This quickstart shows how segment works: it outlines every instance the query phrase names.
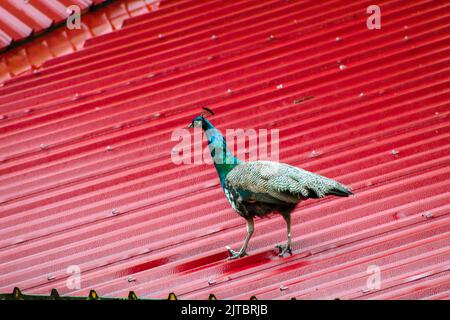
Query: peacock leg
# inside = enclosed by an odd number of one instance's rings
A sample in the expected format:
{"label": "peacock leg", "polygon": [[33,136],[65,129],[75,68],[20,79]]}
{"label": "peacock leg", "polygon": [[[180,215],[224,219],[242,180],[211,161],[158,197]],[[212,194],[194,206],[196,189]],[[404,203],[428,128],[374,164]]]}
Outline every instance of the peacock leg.
{"label": "peacock leg", "polygon": [[276,246],[281,250],[281,251],[279,255],[280,257],[287,253],[288,251],[291,255],[292,254],[291,239],[291,218],[290,214],[287,214],[283,215],[284,220],[285,219],[287,227],[287,243],[285,246],[281,245]]}
{"label": "peacock leg", "polygon": [[248,220],[247,218],[247,235],[241,248],[239,252],[237,252],[228,247],[227,248],[230,254],[231,254],[230,259],[234,259],[245,256],[249,241],[254,231],[254,223],[253,218],[249,218]]}

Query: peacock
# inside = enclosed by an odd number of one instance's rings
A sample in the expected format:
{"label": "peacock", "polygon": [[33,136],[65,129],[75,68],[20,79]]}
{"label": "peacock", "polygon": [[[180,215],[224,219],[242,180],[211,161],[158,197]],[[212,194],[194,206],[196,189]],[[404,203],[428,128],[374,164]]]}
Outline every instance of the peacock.
{"label": "peacock", "polygon": [[[280,251],[279,256],[283,256],[287,253],[292,254],[291,239],[291,213],[296,207],[298,203],[310,198],[320,198],[330,195],[342,197],[347,197],[353,194],[350,188],[336,181],[314,173],[283,163],[261,160],[257,161],[245,162],[238,159],[229,151],[225,140],[220,131],[216,129],[206,117],[206,112],[193,119],[189,127],[202,128],[205,132],[213,161],[218,174],[223,191],[232,208],[247,221],[247,234],[240,251],[235,251],[227,246],[231,260],[245,256],[250,239],[254,231],[254,217],[264,217],[272,213],[279,214],[284,218],[287,228],[287,245],[277,245]],[[210,114],[214,114],[210,109],[204,108]]]}

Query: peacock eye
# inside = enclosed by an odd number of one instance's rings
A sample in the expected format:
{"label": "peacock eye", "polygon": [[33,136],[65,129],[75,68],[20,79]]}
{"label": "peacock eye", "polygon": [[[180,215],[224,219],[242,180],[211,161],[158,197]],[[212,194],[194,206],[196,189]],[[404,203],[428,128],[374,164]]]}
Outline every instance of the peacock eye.
{"label": "peacock eye", "polygon": [[202,128],[202,121],[196,120],[198,121],[194,121],[194,127],[198,128]]}

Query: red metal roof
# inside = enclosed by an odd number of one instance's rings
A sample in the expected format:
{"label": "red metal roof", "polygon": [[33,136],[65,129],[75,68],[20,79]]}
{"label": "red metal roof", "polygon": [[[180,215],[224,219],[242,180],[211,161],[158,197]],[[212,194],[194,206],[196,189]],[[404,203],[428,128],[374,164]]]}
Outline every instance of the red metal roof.
{"label": "red metal roof", "polygon": [[[448,299],[450,294],[449,135],[449,2],[436,1],[381,1],[382,29],[369,31],[366,27],[368,1],[207,1],[163,1],[159,11],[130,19],[123,29],[89,40],[84,50],[48,61],[41,71],[9,80],[0,90],[0,292],[11,292],[16,285],[26,294],[49,294],[52,287],[62,294],[85,295],[94,288],[100,296],[124,297],[133,289],[139,297],[156,298],[175,292],[180,299],[206,299],[211,292],[218,298],[247,299],[253,295],[260,299],[316,298],[335,299]],[[273,245],[285,240],[285,225],[280,217],[257,220],[248,257],[228,262],[225,246],[239,247],[245,234],[245,222],[231,209],[221,190],[213,165],[174,165],[171,160],[173,129],[185,127],[204,105],[217,112],[210,120],[219,128],[276,128],[280,130],[280,160],[335,179],[353,187],[355,197],[312,200],[302,203],[293,214],[293,256],[279,258]],[[81,290],[67,289],[67,266],[78,265],[82,270]],[[380,267],[381,289],[367,290],[370,266]]]}
{"label": "red metal roof", "polygon": [[[60,7],[59,1],[37,1],[29,2],[26,6],[22,1],[0,3],[0,13],[3,7],[9,8],[11,14],[6,16],[0,16],[0,35],[2,31],[1,26],[12,27],[18,26],[11,19],[19,20],[19,25],[24,24],[28,25],[30,30],[34,30],[34,35],[38,31],[42,31],[39,37],[33,39],[27,38],[28,41],[14,47],[3,47],[8,51],[0,56],[0,83],[17,75],[37,69],[47,60],[82,49],[86,40],[121,28],[124,20],[145,13],[159,9],[159,2],[155,0],[117,0],[83,15],[80,19],[80,29],[69,29],[63,24],[44,34],[43,29],[39,25],[42,21],[43,14],[33,8],[33,4],[42,9],[47,7],[55,9]],[[105,1],[103,0],[92,1],[92,6]],[[13,4],[25,10],[15,11]],[[47,27],[54,25],[54,20],[49,20],[50,24],[46,23]],[[75,2],[65,1],[70,5]]]}
{"label": "red metal roof", "polygon": [[0,49],[8,46],[14,42],[20,41],[34,34],[38,34],[54,25],[63,21],[70,15],[69,7],[73,5],[78,6],[82,11],[92,6],[103,2],[106,0],[54,0],[50,1],[44,0],[2,0],[0,3]]}

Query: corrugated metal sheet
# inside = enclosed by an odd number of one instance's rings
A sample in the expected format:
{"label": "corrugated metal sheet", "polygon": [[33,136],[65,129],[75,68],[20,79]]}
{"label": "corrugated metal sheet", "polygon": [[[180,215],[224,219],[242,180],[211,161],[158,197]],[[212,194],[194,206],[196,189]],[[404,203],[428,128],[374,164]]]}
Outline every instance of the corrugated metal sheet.
{"label": "corrugated metal sheet", "polygon": [[76,5],[83,11],[91,6],[107,1],[105,0],[54,0],[50,1],[44,0],[2,0],[0,3],[0,49],[8,46],[15,42],[21,41],[35,34],[38,34],[54,25],[64,21],[70,14],[69,6]]}
{"label": "corrugated metal sheet", "polygon": [[[106,5],[86,13],[80,18],[80,29],[68,29],[62,21],[66,18],[58,20],[44,19],[43,13],[34,9],[33,4],[42,10],[48,7],[56,10],[60,6],[58,1],[53,2],[40,0],[31,2],[27,5],[21,1],[0,3],[0,13],[3,7],[10,10],[10,15],[0,17],[0,35],[2,31],[1,26],[6,26],[10,28],[18,26],[11,19],[17,19],[23,25],[28,25],[28,29],[33,30],[33,35],[40,31],[40,36],[33,39],[27,38],[27,42],[15,47],[3,47],[7,52],[0,56],[0,83],[25,72],[30,72],[38,68],[46,61],[82,49],[86,40],[121,28],[125,19],[153,11],[159,8],[159,0],[118,0],[107,3],[103,0],[93,1],[91,5],[102,3]],[[47,29],[55,24],[55,21],[62,22],[60,26],[47,33],[43,34],[43,30]],[[18,12],[12,4],[24,10]],[[43,25],[42,21],[47,21]]]}
{"label": "corrugated metal sheet", "polygon": [[[303,298],[350,299],[448,299],[450,290],[449,137],[449,3],[445,1],[381,1],[382,29],[369,31],[366,27],[368,1],[207,1],[163,1],[159,11],[131,19],[122,30],[92,39],[84,50],[49,61],[40,72],[15,78],[0,88],[0,262],[0,292],[11,292],[16,285],[26,294],[49,294],[52,287],[62,294],[85,296],[94,288],[100,296],[126,297],[131,289],[140,297],[165,298],[172,290],[181,299],[206,299],[211,292],[219,299],[259,297],[274,299]],[[212,165],[174,165],[171,161],[173,129],[185,127],[203,106],[208,106],[218,114],[211,119],[218,128],[278,128],[280,132],[280,160],[331,177],[352,186],[356,195],[350,198],[329,198],[304,202],[293,214],[293,256],[279,258],[273,245],[285,239],[285,225],[280,217],[258,220],[247,258],[227,262],[226,244],[238,248],[245,234],[245,222],[228,206]],[[67,289],[69,265],[78,265],[82,270],[81,289]],[[367,290],[370,266],[381,268],[381,289]]]}
{"label": "corrugated metal sheet", "polygon": [[[131,290],[127,298],[99,297],[95,290],[91,290],[88,296],[86,297],[61,296],[56,289],[52,289],[50,295],[33,295],[23,294],[19,288],[15,287],[12,293],[4,294],[0,294],[0,300],[73,300],[126,300],[124,299],[131,300],[139,300],[139,297]],[[176,297],[172,292],[167,299],[170,300],[175,300],[170,297]]]}

